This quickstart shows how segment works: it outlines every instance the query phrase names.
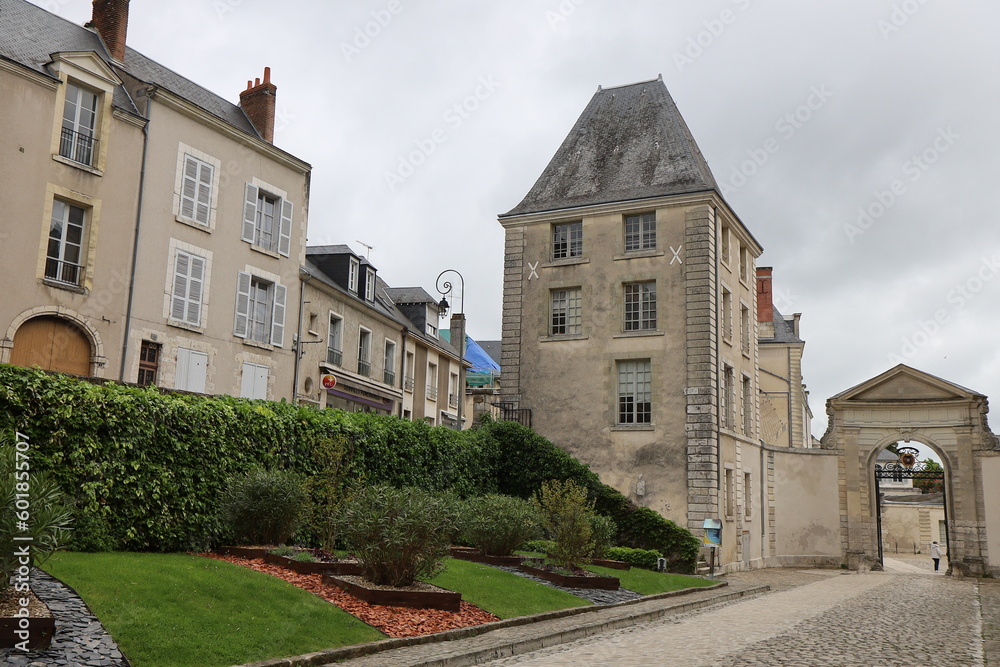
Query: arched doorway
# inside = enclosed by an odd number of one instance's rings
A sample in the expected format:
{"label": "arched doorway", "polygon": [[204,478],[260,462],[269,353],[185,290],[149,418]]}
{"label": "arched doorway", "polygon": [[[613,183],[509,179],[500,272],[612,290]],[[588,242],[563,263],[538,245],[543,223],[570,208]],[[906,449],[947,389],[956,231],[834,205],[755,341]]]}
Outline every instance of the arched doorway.
{"label": "arched doorway", "polygon": [[91,360],[93,353],[90,341],[83,331],[67,319],[49,315],[43,315],[25,321],[16,331],[11,352],[10,363],[25,367],[38,366],[43,369],[85,376],[91,375]]}
{"label": "arched doorway", "polygon": [[977,576],[1000,571],[1000,443],[987,424],[988,402],[985,395],[901,364],[891,370],[828,399],[829,428],[822,440],[822,448],[835,451],[839,458],[841,534],[844,561],[852,569],[863,566],[880,567],[879,494],[874,471],[878,454],[889,444],[900,441],[916,441],[932,447],[942,457],[949,559],[953,574]]}

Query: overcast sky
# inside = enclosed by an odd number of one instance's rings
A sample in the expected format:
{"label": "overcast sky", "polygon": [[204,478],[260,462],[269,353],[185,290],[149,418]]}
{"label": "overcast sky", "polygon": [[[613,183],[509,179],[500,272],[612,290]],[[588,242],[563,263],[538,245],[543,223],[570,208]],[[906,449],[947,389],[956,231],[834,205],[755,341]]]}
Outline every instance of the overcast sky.
{"label": "overcast sky", "polygon": [[[735,211],[766,249],[758,265],[774,266],[777,306],[786,315],[801,311],[805,377],[811,391],[817,437],[825,431],[825,399],[903,362],[992,396],[1000,396],[999,336],[1000,226],[988,193],[994,192],[1000,136],[997,129],[1000,3],[977,0],[844,0],[821,2],[782,0],[641,1],[571,0],[444,1],[372,0],[330,3],[304,0],[132,0],[128,45],[234,102],[248,81],[270,66],[278,91],[277,145],[313,164],[309,242],[375,246],[369,258],[392,286],[421,285],[433,294],[437,273],[450,267],[465,275],[470,335],[479,339],[500,339],[503,232],[495,216],[516,206],[540,174],[597,88],[655,78],[660,72]],[[32,0],[79,24],[90,18],[89,0]]]}

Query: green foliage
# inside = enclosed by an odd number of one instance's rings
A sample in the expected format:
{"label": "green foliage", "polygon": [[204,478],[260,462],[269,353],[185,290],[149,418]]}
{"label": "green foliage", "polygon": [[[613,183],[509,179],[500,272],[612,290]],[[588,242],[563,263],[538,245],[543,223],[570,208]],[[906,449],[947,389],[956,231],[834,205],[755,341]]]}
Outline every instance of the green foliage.
{"label": "green foliage", "polygon": [[661,553],[654,550],[640,549],[624,547],[612,547],[607,550],[605,557],[611,560],[615,560],[625,562],[635,567],[653,570],[657,570],[658,559],[662,557]]}
{"label": "green foliage", "polygon": [[578,568],[584,560],[590,556],[593,550],[592,504],[588,499],[584,488],[571,481],[552,480],[543,483],[534,500],[545,530],[555,543],[554,548],[547,555],[559,565],[568,569]]}
{"label": "green foliage", "polygon": [[282,545],[274,548],[269,549],[267,553],[274,555],[285,557],[290,557],[298,551],[293,547]]}
{"label": "green foliage", "polygon": [[926,471],[932,473],[936,472],[942,474],[941,478],[936,479],[918,478],[913,479],[913,487],[920,489],[922,493],[942,493],[944,489],[943,468],[938,462],[929,458],[924,461]]}
{"label": "green foliage", "polygon": [[525,542],[521,550],[528,552],[547,554],[555,547],[555,543],[549,540],[530,540]]}
{"label": "green foliage", "polygon": [[432,577],[440,571],[458,523],[458,507],[454,500],[417,488],[396,489],[385,485],[363,488],[345,502],[338,517],[344,538],[361,563],[364,577],[377,584],[393,586],[405,586]]}
{"label": "green foliage", "polygon": [[247,473],[233,476],[228,479],[221,501],[221,515],[226,524],[232,528],[235,544],[282,544],[286,542],[304,517],[307,510],[307,498],[301,479],[296,475],[287,471],[255,469]]}
{"label": "green foliage", "polygon": [[300,550],[295,553],[291,557],[291,559],[297,562],[302,563],[311,563],[316,562],[316,558],[309,552]]}
{"label": "green foliage", "polygon": [[592,550],[591,557],[596,558],[605,558],[606,551],[613,545],[613,541],[617,533],[617,527],[614,521],[609,517],[597,514],[591,515],[592,543]]}
{"label": "green foliage", "polygon": [[460,540],[464,543],[479,548],[483,554],[494,556],[509,556],[526,541],[539,536],[541,531],[538,514],[533,504],[523,499],[495,494],[488,495],[468,500],[463,506],[460,524]]}
{"label": "green foliage", "polygon": [[0,433],[25,432],[33,445],[33,470],[49,470],[76,506],[75,517],[84,530],[74,531],[73,548],[172,551],[203,550],[221,541],[226,529],[218,514],[218,502],[227,478],[257,468],[290,470],[311,481],[307,490],[315,510],[294,539],[330,548],[337,539],[337,527],[328,521],[357,480],[451,492],[462,499],[496,493],[530,499],[547,479],[572,480],[586,489],[597,513],[613,518],[619,529],[616,543],[633,547],[652,547],[665,553],[676,571],[692,572],[698,556],[687,530],[647,510],[632,518],[638,508],[617,491],[601,483],[596,474],[532,430],[513,422],[485,420],[473,431],[460,432],[390,417],[233,398],[162,394],[153,387],[140,389],[108,383],[99,385],[37,370],[0,364]]}
{"label": "green foliage", "polygon": [[68,498],[63,494],[58,485],[47,473],[32,471],[32,457],[30,443],[19,438],[0,441],[0,593],[12,584],[12,578],[23,570],[26,575],[30,566],[41,564],[55,551],[64,545],[69,535],[72,513]]}

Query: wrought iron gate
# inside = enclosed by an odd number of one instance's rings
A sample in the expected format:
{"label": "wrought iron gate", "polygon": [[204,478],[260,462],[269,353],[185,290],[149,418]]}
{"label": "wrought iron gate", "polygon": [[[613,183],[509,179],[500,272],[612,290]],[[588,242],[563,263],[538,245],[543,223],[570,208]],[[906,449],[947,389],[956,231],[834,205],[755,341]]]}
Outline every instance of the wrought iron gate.
{"label": "wrought iron gate", "polygon": [[878,554],[880,563],[884,563],[882,531],[882,503],[881,480],[889,480],[900,481],[907,479],[940,480],[945,517],[945,531],[948,536],[947,543],[951,543],[950,536],[945,479],[943,470],[929,470],[927,464],[917,459],[918,449],[911,447],[901,447],[897,449],[898,459],[894,461],[875,465],[876,517],[876,526],[878,538]]}

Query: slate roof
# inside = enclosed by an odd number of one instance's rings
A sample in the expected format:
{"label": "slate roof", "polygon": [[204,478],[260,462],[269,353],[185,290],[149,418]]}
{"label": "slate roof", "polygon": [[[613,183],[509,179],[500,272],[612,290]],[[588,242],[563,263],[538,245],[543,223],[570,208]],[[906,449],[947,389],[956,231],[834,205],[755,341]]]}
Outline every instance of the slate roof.
{"label": "slate roof", "polygon": [[612,88],[599,88],[550,162],[524,199],[503,217],[582,206],[704,191],[719,190],[710,169],[661,78]]}
{"label": "slate roof", "polygon": [[387,288],[387,292],[395,303],[408,304],[431,303],[436,305],[439,301],[434,299],[430,294],[420,287],[404,287],[402,288]]}
{"label": "slate roof", "polygon": [[795,335],[794,331],[793,322],[784,318],[777,308],[773,308],[773,320],[774,336],[769,338],[760,338],[760,342],[765,343],[771,342],[780,343],[801,343],[805,341]]}
{"label": "slate roof", "polygon": [[[45,76],[53,76],[46,65],[52,60],[51,54],[62,52],[95,52],[117,71],[123,69],[111,63],[110,55],[96,32],[75,24],[23,0],[0,0],[0,58],[16,63]],[[261,137],[241,108],[126,46],[124,71],[135,78],[171,92],[254,137]],[[123,87],[119,86],[114,93],[114,106],[136,114],[137,109]]]}
{"label": "slate roof", "polygon": [[486,353],[500,366],[502,341],[496,340],[498,341],[477,341]]}

